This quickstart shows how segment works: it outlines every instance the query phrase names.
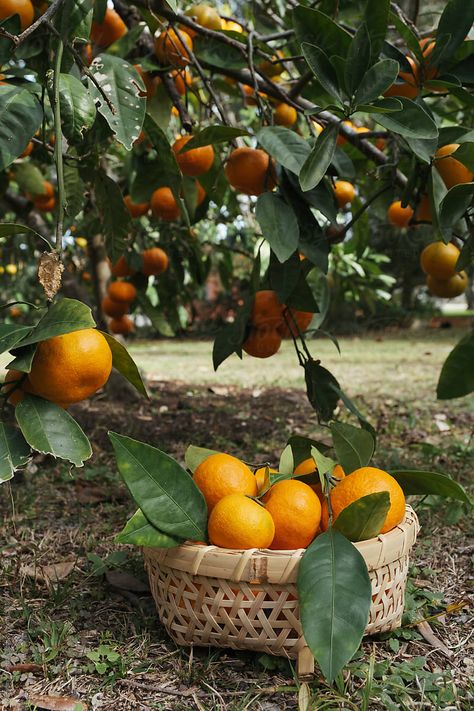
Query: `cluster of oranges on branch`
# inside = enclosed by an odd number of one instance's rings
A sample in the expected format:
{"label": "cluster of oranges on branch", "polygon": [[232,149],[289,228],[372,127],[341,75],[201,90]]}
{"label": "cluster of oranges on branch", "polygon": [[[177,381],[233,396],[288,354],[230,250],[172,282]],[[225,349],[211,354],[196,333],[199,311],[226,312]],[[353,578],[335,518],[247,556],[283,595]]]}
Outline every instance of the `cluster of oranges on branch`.
{"label": "cluster of oranges on branch", "polygon": [[225,548],[242,549],[258,548],[280,550],[294,550],[308,547],[317,535],[328,529],[331,510],[333,523],[346,507],[365,496],[376,493],[389,492],[390,506],[380,532],[385,534],[401,522],[405,514],[405,497],[399,484],[389,473],[374,467],[362,467],[347,475],[339,464],[326,479],[330,505],[321,483],[313,484],[307,483],[300,478],[317,475],[317,466],[312,458],[306,459],[295,468],[291,477],[278,480],[278,471],[267,466],[257,467],[254,471],[242,461],[226,453],[215,453],[204,459],[197,467],[193,475],[194,482],[203,495],[209,512],[208,527],[209,539],[212,544]]}

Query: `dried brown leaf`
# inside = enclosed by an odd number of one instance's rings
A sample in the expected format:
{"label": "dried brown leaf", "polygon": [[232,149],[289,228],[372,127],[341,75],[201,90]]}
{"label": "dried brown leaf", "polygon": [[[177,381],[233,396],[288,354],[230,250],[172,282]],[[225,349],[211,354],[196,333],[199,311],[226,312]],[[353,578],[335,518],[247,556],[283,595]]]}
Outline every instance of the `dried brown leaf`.
{"label": "dried brown leaf", "polygon": [[32,663],[19,663],[13,664],[5,667],[6,671],[11,673],[15,672],[28,673],[35,673],[42,672],[43,668],[40,664]]}
{"label": "dried brown leaf", "polygon": [[105,573],[105,577],[107,581],[111,586],[122,590],[139,593],[150,592],[148,584],[125,572],[118,570],[107,570]]}
{"label": "dried brown leaf", "polygon": [[25,565],[21,567],[22,574],[40,581],[46,582],[48,585],[64,579],[70,575],[75,566],[75,561],[65,561],[63,562],[41,566],[29,565]]}
{"label": "dried brown leaf", "polygon": [[33,695],[28,698],[29,704],[36,706],[40,709],[44,709],[48,711],[87,711],[87,706],[85,703],[74,697],[46,696],[48,695]]}
{"label": "dried brown leaf", "polygon": [[416,627],[418,631],[422,636],[433,648],[437,649],[441,652],[447,657],[452,657],[453,653],[434,633],[433,630],[427,621],[421,621]]}
{"label": "dried brown leaf", "polygon": [[62,275],[64,268],[59,255],[55,252],[51,252],[49,253],[43,253],[40,258],[38,266],[38,278],[39,282],[43,287],[46,297],[50,301],[55,297],[61,287]]}

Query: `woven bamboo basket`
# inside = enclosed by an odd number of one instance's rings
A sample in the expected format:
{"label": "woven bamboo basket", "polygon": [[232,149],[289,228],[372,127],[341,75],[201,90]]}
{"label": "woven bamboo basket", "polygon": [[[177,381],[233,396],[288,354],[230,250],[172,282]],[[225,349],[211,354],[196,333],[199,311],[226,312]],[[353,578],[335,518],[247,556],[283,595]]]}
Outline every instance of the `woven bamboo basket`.
{"label": "woven bamboo basket", "polygon": [[[254,549],[242,551],[189,543],[170,549],[144,548],[144,555],[152,592],[161,621],[174,641],[180,645],[216,646],[255,651],[297,659],[298,674],[303,677],[314,672],[314,659],[305,642],[300,623],[296,583],[299,562],[305,550],[281,551]],[[372,602],[365,635],[392,630],[401,625],[410,548],[414,545],[419,529],[418,519],[412,508],[407,505],[404,521],[388,533],[354,544],[366,561],[372,586]]]}

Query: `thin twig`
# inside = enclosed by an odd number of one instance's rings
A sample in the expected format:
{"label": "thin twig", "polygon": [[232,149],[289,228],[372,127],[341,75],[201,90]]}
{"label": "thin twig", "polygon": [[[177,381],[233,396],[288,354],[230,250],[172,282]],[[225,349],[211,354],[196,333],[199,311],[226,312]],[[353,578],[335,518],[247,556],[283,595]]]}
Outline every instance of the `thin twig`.
{"label": "thin twig", "polygon": [[161,76],[164,87],[174,105],[178,112],[182,126],[186,132],[191,133],[194,123],[189,113],[187,108],[182,101],[173,78],[167,73],[163,73]]}
{"label": "thin twig", "polygon": [[40,17],[19,35],[14,35],[10,33],[3,28],[0,28],[0,34],[9,39],[17,46],[19,46],[23,42],[43,24],[49,24],[49,21],[65,1],[66,0],[54,0],[52,3]]}

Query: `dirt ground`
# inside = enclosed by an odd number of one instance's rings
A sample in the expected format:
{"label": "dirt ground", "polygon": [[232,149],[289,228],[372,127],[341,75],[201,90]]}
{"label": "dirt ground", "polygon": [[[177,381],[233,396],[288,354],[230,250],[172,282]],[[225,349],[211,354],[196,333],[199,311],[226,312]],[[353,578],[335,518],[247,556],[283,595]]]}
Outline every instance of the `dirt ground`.
{"label": "dirt ground", "polygon": [[[276,461],[290,434],[325,437],[302,391],[301,375],[291,375],[284,367],[285,352],[276,367],[282,372],[278,387],[271,386],[271,368],[259,379],[254,365],[233,363],[240,382],[218,374],[213,379],[201,370],[209,355],[201,343],[187,351],[177,369],[174,345],[139,344],[131,350],[150,376],[151,401],[132,406],[101,395],[70,410],[93,442],[94,458],[82,469],[72,469],[49,458],[37,457],[24,472],[0,490],[0,709],[56,708],[131,711],[145,709],[176,710],[275,711],[291,709],[467,709],[474,706],[473,615],[472,561],[473,557],[472,518],[464,505],[428,498],[413,501],[423,527],[411,561],[403,628],[367,640],[332,688],[317,675],[309,684],[299,684],[292,664],[285,659],[221,649],[179,648],[169,639],[159,621],[147,587],[140,551],[113,542],[134,507],[116,471],[106,431],[112,430],[155,445],[181,460],[188,443],[224,450],[251,462]],[[385,468],[412,467],[441,470],[467,486],[472,485],[474,412],[473,400],[436,403],[431,385],[450,346],[447,336],[437,341],[429,335],[385,342],[370,340],[343,343],[344,364],[340,365],[346,387],[378,430],[379,442],[375,463]],[[60,582],[47,584],[40,569],[51,565]],[[53,705],[37,697],[61,697]],[[400,353],[406,353],[405,368],[400,364]],[[376,361],[376,374],[369,365]]]}

